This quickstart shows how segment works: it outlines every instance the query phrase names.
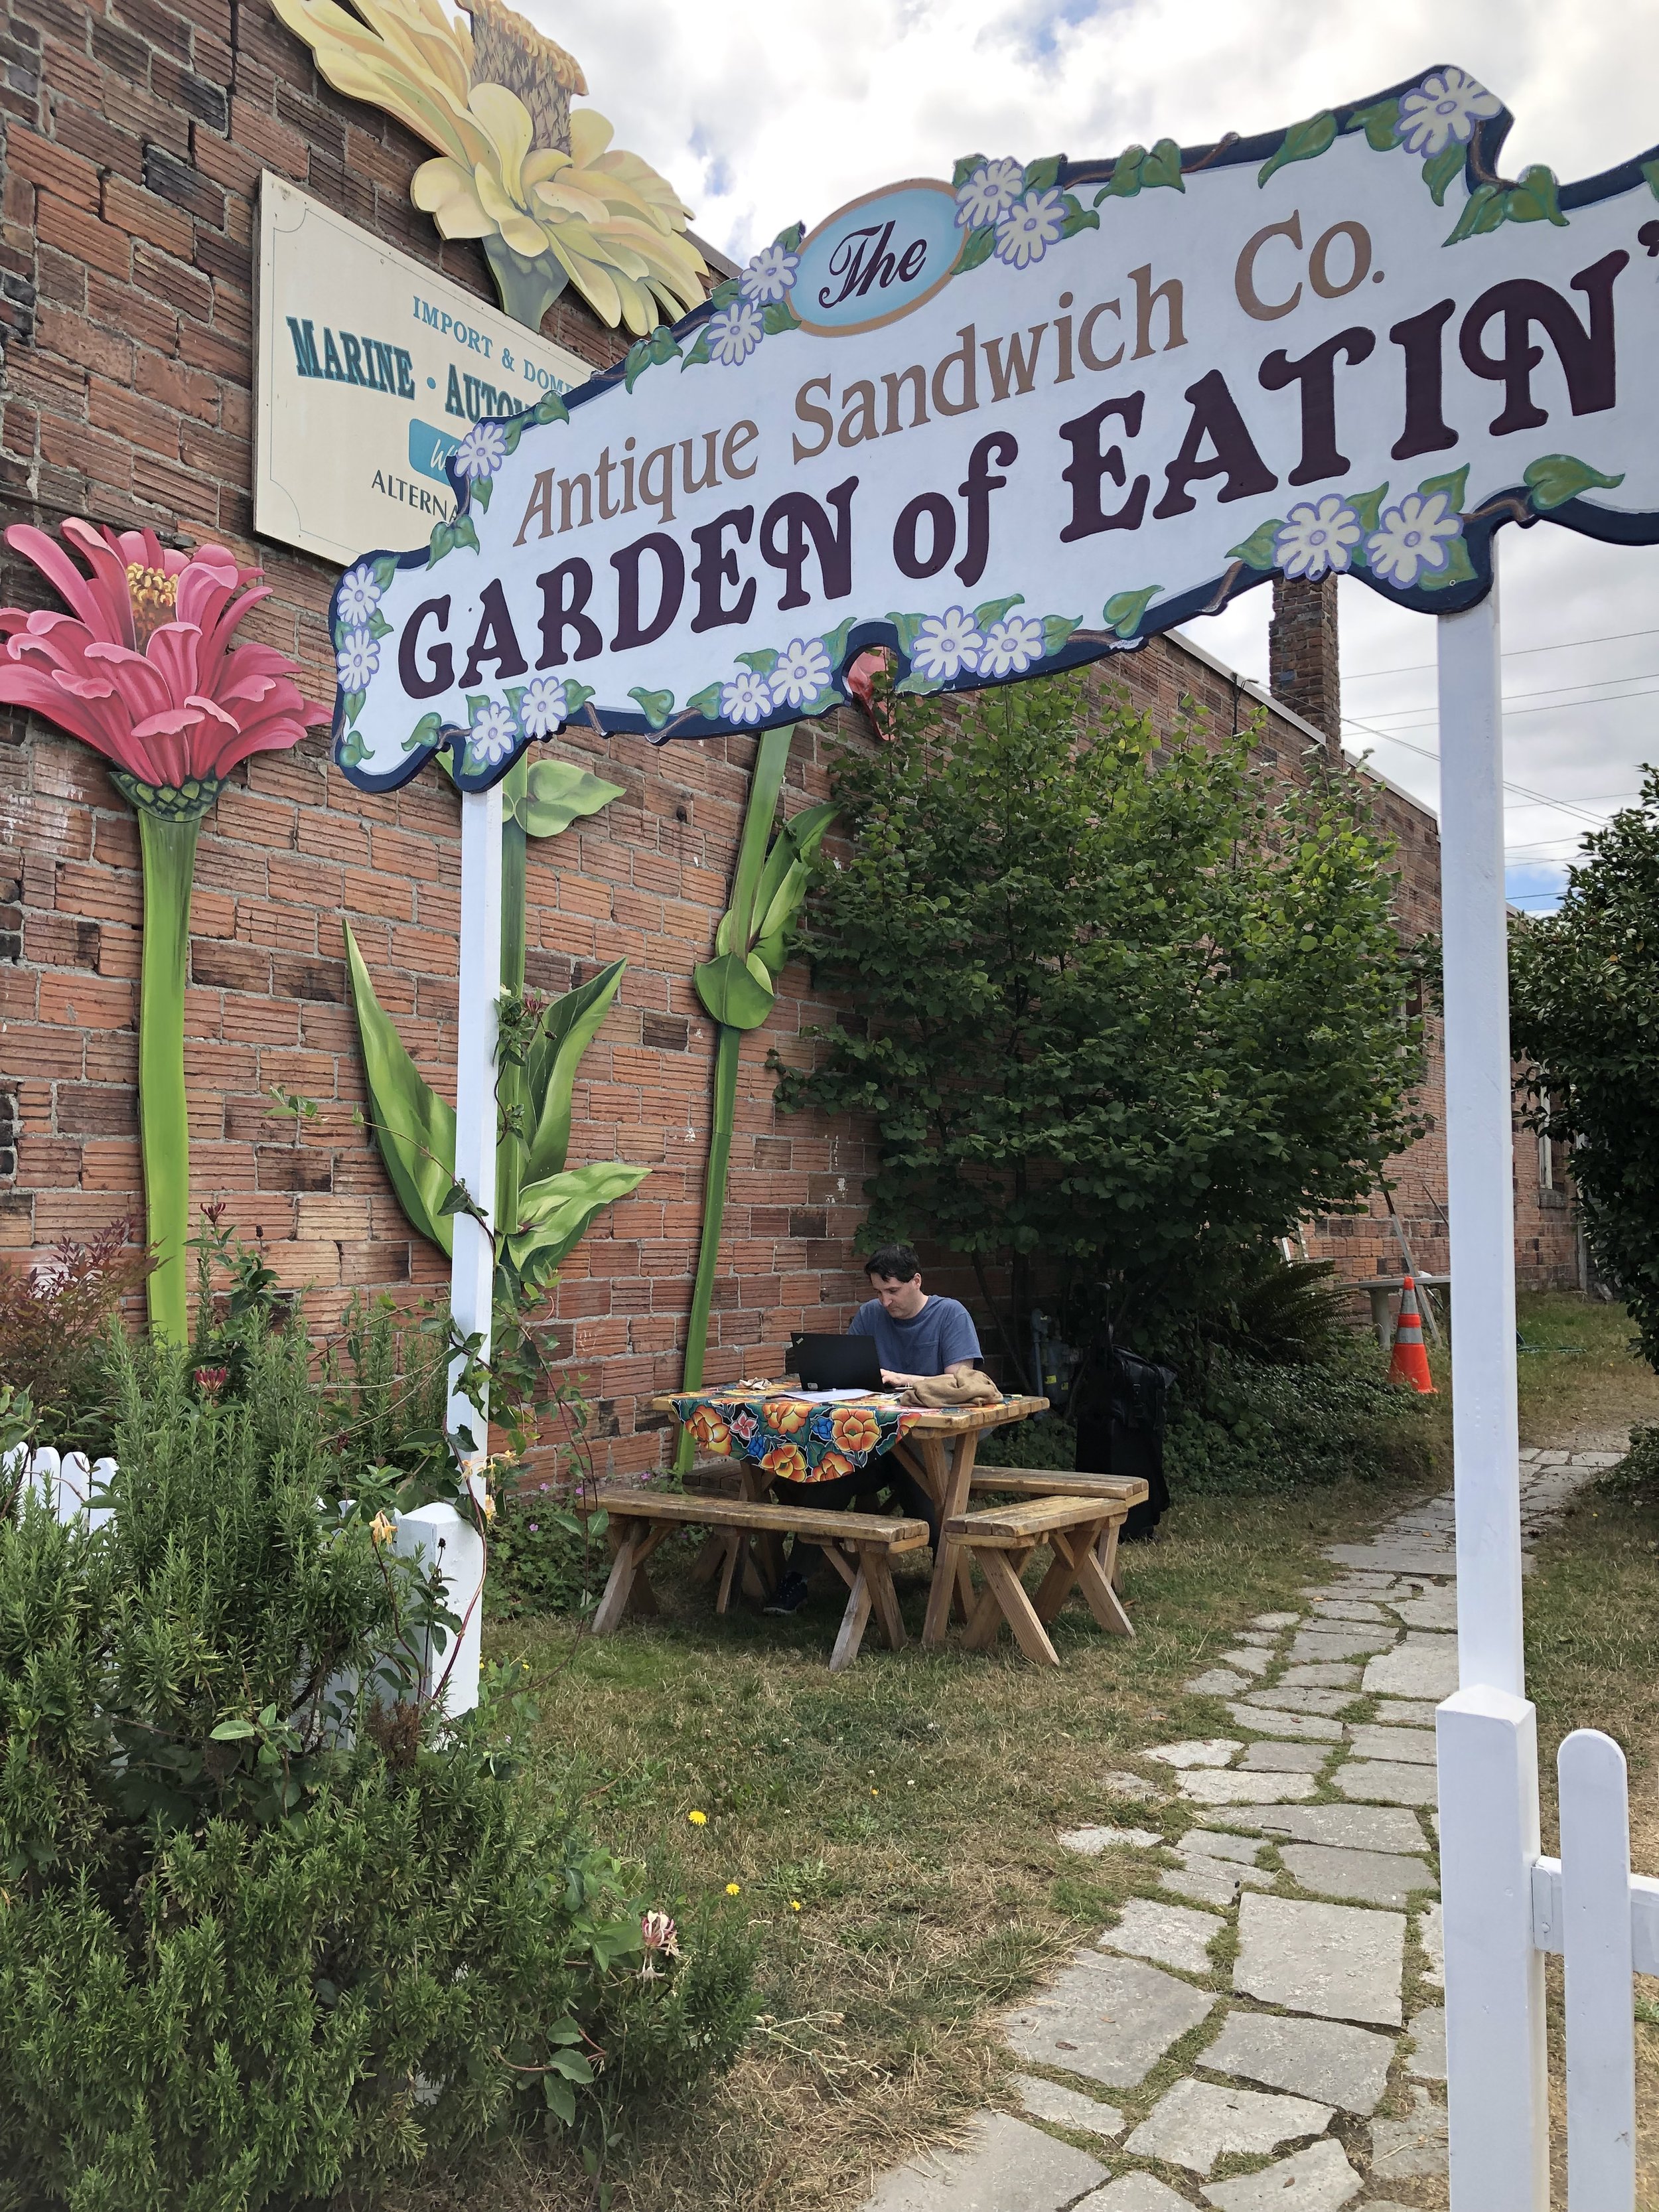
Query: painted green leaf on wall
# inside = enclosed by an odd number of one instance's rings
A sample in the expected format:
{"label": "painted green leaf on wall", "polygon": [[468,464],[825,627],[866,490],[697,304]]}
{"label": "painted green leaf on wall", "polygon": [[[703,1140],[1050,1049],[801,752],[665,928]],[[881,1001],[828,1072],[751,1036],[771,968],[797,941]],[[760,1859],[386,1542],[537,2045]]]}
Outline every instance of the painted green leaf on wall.
{"label": "painted green leaf on wall", "polygon": [[610,1009],[627,963],[619,959],[556,1001],[548,1012],[528,1058],[528,1085],[531,1112],[524,1176],[526,1186],[563,1170],[568,1145],[574,1085],[580,1060]]}
{"label": "painted green leaf on wall", "polygon": [[526,1226],[505,1239],[507,1261],[526,1288],[542,1290],[602,1209],[630,1193],[650,1173],[648,1168],[617,1162],[599,1162],[574,1170],[564,1171],[524,1185],[520,1194],[520,1220]]}
{"label": "painted green leaf on wall", "polygon": [[765,967],[752,952],[745,957],[729,951],[694,969],[694,981],[701,1001],[715,1021],[744,1031],[759,1026],[769,1018],[774,1000],[774,988]]}
{"label": "painted green leaf on wall", "polygon": [[392,1022],[380,1005],[349,924],[344,926],[348,969],[365,1068],[369,1118],[382,1159],[406,1217],[416,1230],[447,1254],[453,1253],[453,1218],[442,1211],[453,1183],[456,1125],[454,1111],[428,1085],[415,1066]]}
{"label": "painted green leaf on wall", "polygon": [[545,759],[537,761],[527,770],[525,795],[514,803],[514,817],[531,837],[543,839],[560,835],[579,818],[591,816],[623,794],[623,787],[595,776],[568,761]]}

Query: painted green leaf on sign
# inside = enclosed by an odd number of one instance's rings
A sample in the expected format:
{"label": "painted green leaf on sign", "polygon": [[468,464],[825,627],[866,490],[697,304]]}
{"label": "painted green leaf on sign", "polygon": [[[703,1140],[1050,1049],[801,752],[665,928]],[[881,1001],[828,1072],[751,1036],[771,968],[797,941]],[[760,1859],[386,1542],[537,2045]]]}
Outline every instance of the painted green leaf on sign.
{"label": "painted green leaf on sign", "polygon": [[995,230],[994,226],[988,224],[968,232],[956,265],[956,273],[965,273],[980,266],[990,258],[995,246]]}
{"label": "painted green leaf on sign", "polygon": [[1465,538],[1460,535],[1448,542],[1449,561],[1446,568],[1422,577],[1422,587],[1427,591],[1444,589],[1456,584],[1476,580],[1476,574]]}
{"label": "painted green leaf on sign", "polygon": [[1353,112],[1346,127],[1348,131],[1363,130],[1370,148],[1379,153],[1392,150],[1398,143],[1397,127],[1399,113],[1398,99],[1389,99]]}
{"label": "painted green leaf on sign", "polygon": [[453,1251],[453,1218],[443,1211],[452,1188],[455,1143],[455,1114],[419,1075],[391,1019],[380,1005],[349,922],[343,926],[349,976],[364,1061],[368,1115],[380,1155],[406,1217],[416,1230],[447,1254]]}
{"label": "painted green leaf on sign", "polygon": [[1437,494],[1445,494],[1447,500],[1447,512],[1450,514],[1461,514],[1466,496],[1469,465],[1466,464],[1455,471],[1425,480],[1418,487],[1419,495],[1425,500]]}
{"label": "painted green leaf on sign", "polygon": [[1056,155],[1043,158],[1027,166],[1024,173],[1023,189],[1026,192],[1048,191],[1057,184],[1060,165],[1060,157]]}
{"label": "painted green leaf on sign", "polygon": [[1117,594],[1107,602],[1103,612],[1103,623],[1123,639],[1133,638],[1149,605],[1162,587],[1156,584],[1139,590]]}
{"label": "painted green leaf on sign", "polygon": [[1488,181],[1478,185],[1465,205],[1445,242],[1449,246],[1499,227],[1504,219],[1506,194],[1504,188]]}
{"label": "painted green leaf on sign", "polygon": [[1559,182],[1553,170],[1540,164],[1528,167],[1507,195],[1506,216],[1512,222],[1546,221],[1557,227],[1567,227],[1567,219],[1559,208]]}
{"label": "painted green leaf on sign", "polygon": [[1140,165],[1139,182],[1142,188],[1166,187],[1184,192],[1180,147],[1173,138],[1164,137],[1156,143]]}
{"label": "painted green leaf on sign", "polygon": [[1463,171],[1467,157],[1464,147],[1453,139],[1439,153],[1424,161],[1422,174],[1435,204],[1443,206],[1445,195],[1451,183]]}
{"label": "painted green leaf on sign", "polygon": [[1230,549],[1228,557],[1243,561],[1248,567],[1262,571],[1271,570],[1275,565],[1275,549],[1279,535],[1285,526],[1282,519],[1272,519],[1262,523],[1242,543]]}
{"label": "painted green leaf on sign", "polygon": [[562,1170],[568,1146],[574,1085],[580,1059],[601,1024],[616,994],[627,963],[619,960],[606,966],[586,983],[562,995],[549,1011],[529,1053],[526,1068],[530,1114],[524,1174],[526,1183]]}
{"label": "painted green leaf on sign", "polygon": [[1118,156],[1108,181],[1095,195],[1093,204],[1097,210],[1108,198],[1127,198],[1134,196],[1141,188],[1140,169],[1147,158],[1146,149],[1137,144],[1127,149]]}
{"label": "painted green leaf on sign", "polygon": [[1013,606],[1024,603],[1024,595],[1018,593],[985,603],[974,609],[974,618],[976,626],[982,631],[1003,618]]}
{"label": "painted green leaf on sign", "polygon": [[685,703],[685,712],[711,718],[718,715],[723,687],[722,684],[717,680],[690,697]]}
{"label": "painted green leaf on sign", "polygon": [[[1388,491],[1387,481],[1370,491],[1349,495],[1348,501],[1363,532],[1368,536],[1379,527],[1382,506]],[[1353,550],[1357,557],[1363,550],[1363,545]]]}
{"label": "painted green leaf on sign", "polygon": [[1066,210],[1062,223],[1060,234],[1063,239],[1073,237],[1085,229],[1099,229],[1101,217],[1092,210],[1085,210],[1071,195],[1066,195],[1064,204]]}
{"label": "painted green leaf on sign", "polygon": [[1650,161],[1640,163],[1640,173],[1656,198],[1659,199],[1659,161]]}
{"label": "painted green leaf on sign", "polygon": [[1589,489],[1613,489],[1624,481],[1624,473],[1608,476],[1571,455],[1554,454],[1540,457],[1528,465],[1522,474],[1534,507],[1543,513],[1560,506]]}
{"label": "painted green leaf on sign", "polygon": [[774,989],[764,966],[751,954],[744,959],[732,951],[694,969],[694,981],[701,1001],[714,1019],[732,1028],[747,1030],[760,1026],[769,1017],[774,1003]]}
{"label": "painted green leaf on sign", "polygon": [[674,696],[672,690],[652,690],[641,687],[632,687],[627,695],[637,702],[651,729],[659,729],[666,724],[673,710]]}
{"label": "painted green leaf on sign", "polygon": [[960,158],[956,163],[952,173],[952,189],[958,191],[981,167],[985,166],[987,158],[983,154],[975,154]]}
{"label": "painted green leaf on sign", "polygon": [[1263,165],[1258,173],[1258,186],[1264,186],[1270,178],[1285,165],[1320,156],[1334,144],[1338,131],[1334,114],[1327,111],[1291,128],[1278,150]]}
{"label": "painted green leaf on sign", "polygon": [[1051,656],[1061,651],[1074,632],[1082,626],[1082,617],[1071,618],[1051,615],[1042,619],[1044,656]]}
{"label": "painted green leaf on sign", "polygon": [[763,314],[763,330],[766,336],[777,335],[800,327],[799,319],[788,299],[767,303]]}
{"label": "painted green leaf on sign", "polygon": [[488,477],[479,477],[471,481],[471,506],[480,511],[488,510],[493,493],[493,480]]}
{"label": "painted green leaf on sign", "polygon": [[561,395],[556,392],[549,391],[539,399],[532,411],[537,422],[544,425],[556,421],[568,422],[569,418],[568,410]]}

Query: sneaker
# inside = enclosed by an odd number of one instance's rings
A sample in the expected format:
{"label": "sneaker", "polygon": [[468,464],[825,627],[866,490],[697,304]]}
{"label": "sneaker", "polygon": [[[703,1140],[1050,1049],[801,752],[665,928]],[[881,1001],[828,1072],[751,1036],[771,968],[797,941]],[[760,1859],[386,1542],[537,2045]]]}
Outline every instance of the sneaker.
{"label": "sneaker", "polygon": [[775,1593],[764,1607],[763,1611],[769,1615],[793,1615],[805,1604],[810,1595],[810,1588],[805,1577],[792,1570],[786,1571]]}

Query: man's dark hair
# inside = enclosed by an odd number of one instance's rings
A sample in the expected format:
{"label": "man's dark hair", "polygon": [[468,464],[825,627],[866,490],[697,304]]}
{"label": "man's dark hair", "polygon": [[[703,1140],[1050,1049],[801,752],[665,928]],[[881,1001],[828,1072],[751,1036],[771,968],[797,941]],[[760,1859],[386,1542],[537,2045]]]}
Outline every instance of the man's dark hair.
{"label": "man's dark hair", "polygon": [[921,1269],[920,1257],[914,1248],[905,1243],[894,1243],[883,1246],[872,1254],[864,1265],[866,1276],[907,1281],[919,1275]]}

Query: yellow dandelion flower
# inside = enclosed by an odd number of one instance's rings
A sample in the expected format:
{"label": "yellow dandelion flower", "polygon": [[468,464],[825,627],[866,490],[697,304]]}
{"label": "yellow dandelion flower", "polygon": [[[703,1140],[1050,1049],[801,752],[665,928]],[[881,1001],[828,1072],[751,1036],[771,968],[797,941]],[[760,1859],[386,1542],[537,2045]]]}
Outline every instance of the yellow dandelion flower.
{"label": "yellow dandelion flower", "polygon": [[741,1885],[734,1881],[728,1882],[726,1886],[726,1893],[729,1896],[736,1896],[741,1893]]}
{"label": "yellow dandelion flower", "polygon": [[690,1824],[701,1827],[707,1825],[708,1816],[705,1812],[699,1810],[692,1810],[687,1815]]}
{"label": "yellow dandelion flower", "polygon": [[801,1911],[802,1906],[799,1900],[792,1899],[790,1902],[790,1908],[792,1911],[798,1913]]}

